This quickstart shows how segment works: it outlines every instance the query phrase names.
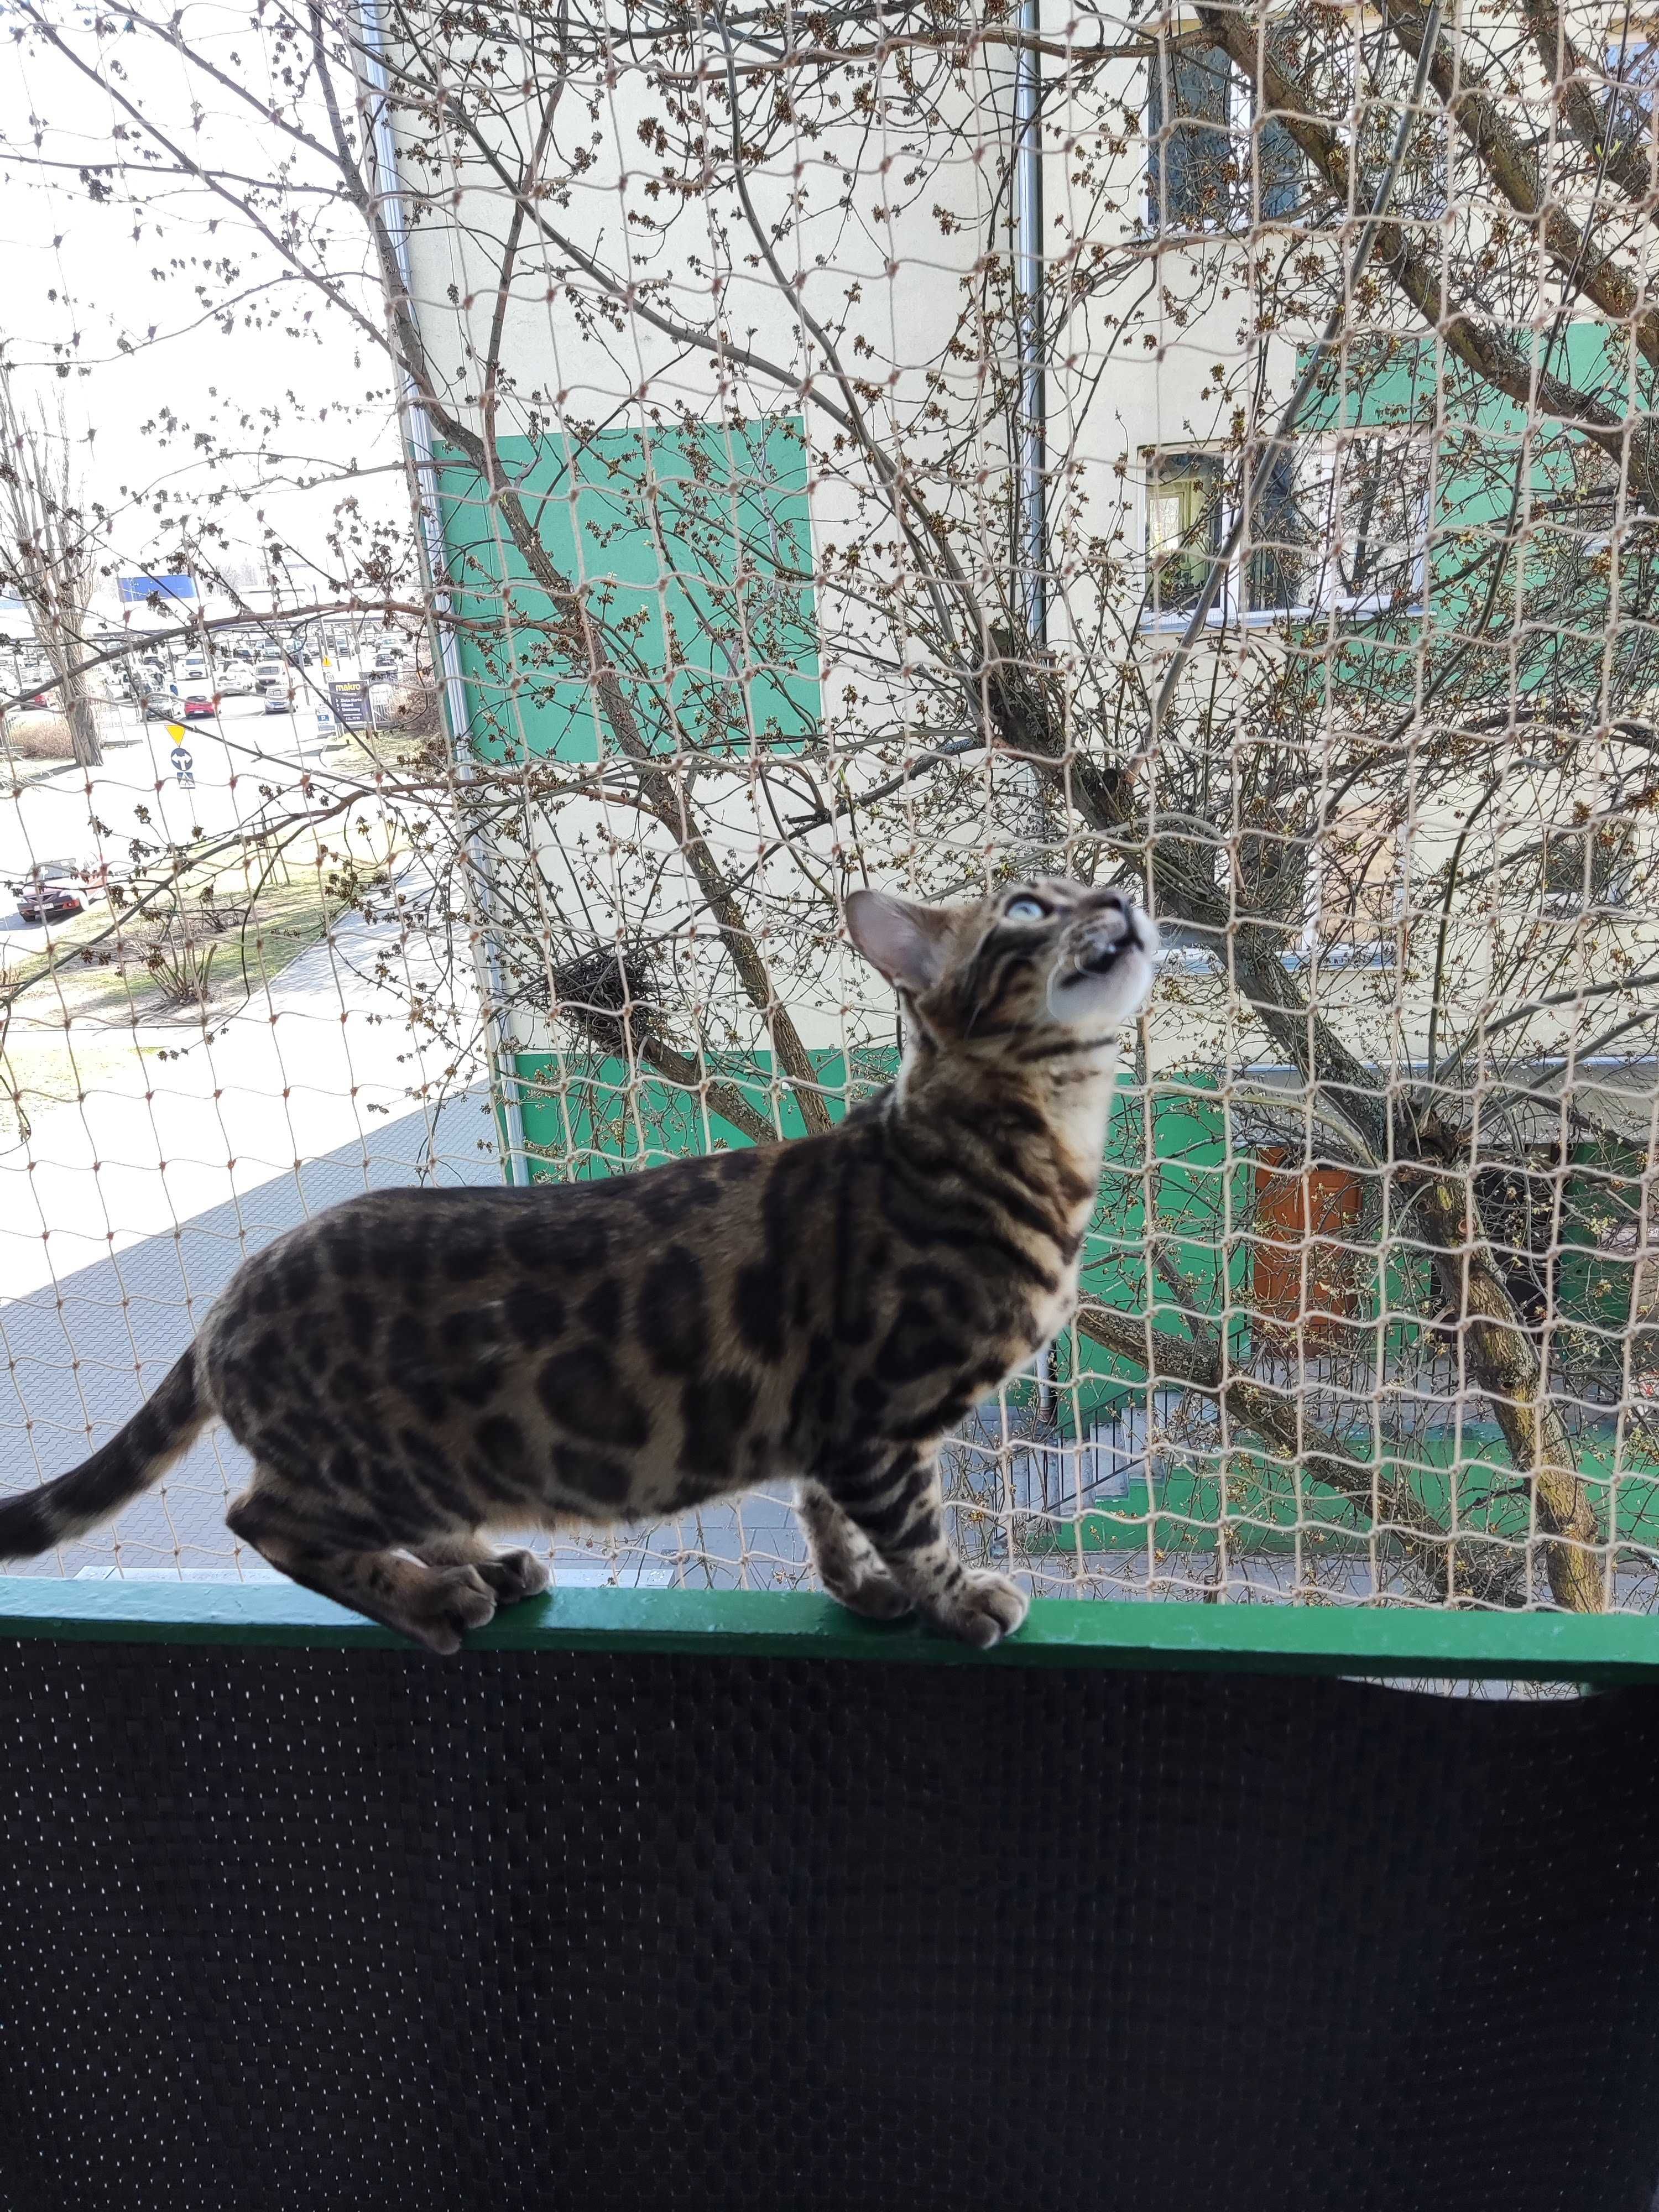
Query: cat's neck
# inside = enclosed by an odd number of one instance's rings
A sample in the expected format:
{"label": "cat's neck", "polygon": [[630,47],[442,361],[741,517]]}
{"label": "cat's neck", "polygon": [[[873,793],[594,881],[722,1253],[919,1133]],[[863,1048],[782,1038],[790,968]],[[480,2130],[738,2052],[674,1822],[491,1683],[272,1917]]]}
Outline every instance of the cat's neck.
{"label": "cat's neck", "polygon": [[[1116,1036],[1108,1033],[1094,1039],[1069,1040],[1057,1034],[1054,1048],[1043,1057],[1014,1061],[991,1045],[941,1049],[925,1041],[907,1041],[889,1110],[902,1122],[934,1125],[945,1119],[994,1121],[1011,1109],[1023,1125],[1035,1114],[1045,1126],[1046,1144],[1032,1146],[1032,1166],[1042,1150],[1062,1160],[1073,1177],[1093,1192],[1098,1182],[1120,1061]],[[1004,1171],[1020,1172],[1020,1147],[1003,1161]]]}

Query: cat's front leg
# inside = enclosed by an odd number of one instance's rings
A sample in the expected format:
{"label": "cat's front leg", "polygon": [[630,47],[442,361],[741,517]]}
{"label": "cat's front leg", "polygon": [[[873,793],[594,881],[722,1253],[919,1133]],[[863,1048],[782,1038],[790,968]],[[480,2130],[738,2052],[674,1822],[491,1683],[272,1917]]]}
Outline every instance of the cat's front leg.
{"label": "cat's front leg", "polygon": [[805,1479],[798,1485],[797,1510],[805,1530],[812,1559],[825,1592],[850,1610],[869,1618],[890,1620],[912,1611],[912,1601],[882,1561],[872,1541],[820,1484]]}
{"label": "cat's front leg", "polygon": [[907,1447],[854,1464],[844,1464],[821,1475],[822,1486],[869,1544],[908,1602],[942,1631],[984,1650],[1019,1628],[1030,1607],[1027,1595],[1002,1574],[965,1568],[945,1537],[939,1471],[935,1450]]}

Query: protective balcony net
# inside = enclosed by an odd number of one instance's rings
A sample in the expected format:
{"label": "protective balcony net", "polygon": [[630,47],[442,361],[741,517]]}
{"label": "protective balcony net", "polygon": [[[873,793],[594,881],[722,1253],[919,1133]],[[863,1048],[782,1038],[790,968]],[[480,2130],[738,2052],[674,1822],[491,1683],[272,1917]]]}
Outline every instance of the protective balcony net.
{"label": "protective balcony net", "polygon": [[[1659,483],[1654,74],[1647,20],[1615,8],[1231,7],[1073,16],[1056,6],[519,9],[489,17],[376,5],[204,20],[196,40],[43,10],[19,53],[46,155],[74,166],[101,144],[104,197],[142,216],[163,190],[305,295],[402,420],[412,526],[210,621],[212,543],[196,546],[196,612],[141,592],[219,704],[184,737],[134,695],[100,706],[105,763],[41,777],[13,734],[5,854],[23,888],[80,887],[6,945],[2,1482],[23,1487],[70,1467],[142,1402],[243,1255],[330,1201],[372,1184],[593,1178],[824,1128],[891,1078],[900,1044],[890,995],[846,945],[840,902],[865,881],[935,899],[1052,872],[1133,888],[1163,933],[1159,982],[1125,1054],[1075,1325],[956,1437],[946,1455],[954,1538],[1047,1595],[1650,1610],[1659,1585],[1659,1234],[1653,1194],[1659,935],[1652,918]],[[564,1576],[767,1589],[810,1575],[782,1488],[665,1526],[559,1540]],[[52,1575],[258,1573],[221,1522],[246,1469],[222,1435],[108,1529],[37,1565]],[[276,130],[284,151],[250,185],[247,134]],[[131,672],[149,648],[129,629],[97,665]],[[279,677],[232,680],[280,647]],[[131,58],[161,40],[167,81]]]}

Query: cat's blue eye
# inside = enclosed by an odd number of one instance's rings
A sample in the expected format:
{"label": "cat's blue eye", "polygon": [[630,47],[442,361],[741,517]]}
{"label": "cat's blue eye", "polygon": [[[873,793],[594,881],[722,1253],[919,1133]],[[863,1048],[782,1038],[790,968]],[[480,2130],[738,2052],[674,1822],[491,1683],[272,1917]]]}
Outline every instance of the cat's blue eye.
{"label": "cat's blue eye", "polygon": [[1018,897],[1010,902],[1005,911],[1005,919],[1018,921],[1047,919],[1048,910],[1042,902],[1032,897]]}

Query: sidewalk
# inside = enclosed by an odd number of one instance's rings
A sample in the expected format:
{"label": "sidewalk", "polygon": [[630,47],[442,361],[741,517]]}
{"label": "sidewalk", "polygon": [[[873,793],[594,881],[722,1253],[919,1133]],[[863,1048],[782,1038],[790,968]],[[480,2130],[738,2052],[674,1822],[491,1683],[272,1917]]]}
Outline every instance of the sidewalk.
{"label": "sidewalk", "polygon": [[[29,1131],[0,1131],[0,1299],[23,1295],[83,1268],[352,1145],[364,1146],[387,1119],[408,1114],[412,1097],[473,1087],[477,1068],[445,1085],[447,1053],[428,1048],[407,1028],[408,995],[436,980],[434,963],[402,942],[398,924],[369,924],[352,915],[225,1023],[206,1033],[195,1023],[102,1031],[79,1024],[67,1035],[84,1095],[32,1113]],[[487,1116],[477,1113],[465,1124],[446,1122],[463,1159],[473,1164],[494,1138]],[[374,967],[383,958],[394,969],[399,988],[376,981]]]}

